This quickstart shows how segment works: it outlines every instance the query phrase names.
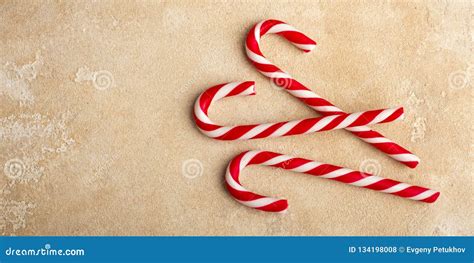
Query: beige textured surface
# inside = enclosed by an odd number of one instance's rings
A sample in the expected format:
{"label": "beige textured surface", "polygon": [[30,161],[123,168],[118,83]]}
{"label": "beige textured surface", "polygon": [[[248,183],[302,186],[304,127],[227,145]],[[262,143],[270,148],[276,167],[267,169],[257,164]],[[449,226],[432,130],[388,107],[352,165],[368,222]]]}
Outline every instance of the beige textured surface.
{"label": "beige textured surface", "polygon": [[[473,235],[473,183],[474,133],[472,124],[474,75],[472,1],[357,3],[278,2],[230,3],[130,1],[66,2],[12,1],[0,3],[0,233],[4,235]],[[410,149],[423,160],[415,171],[404,167],[343,131],[245,142],[224,142],[211,140],[199,133],[191,119],[192,104],[199,93],[214,84],[238,80],[256,80],[258,96],[225,100],[212,108],[211,118],[226,124],[276,121],[315,116],[313,112],[286,93],[276,89],[248,63],[243,51],[244,36],[254,23],[268,17],[288,22],[317,40],[319,46],[311,54],[303,54],[275,35],[266,37],[262,48],[268,58],[341,108],[351,112],[402,105],[406,108],[406,121],[375,126],[377,130]],[[239,152],[249,149],[265,149],[377,173],[383,176],[429,187],[441,191],[441,198],[434,204],[418,203],[326,180],[263,167],[251,167],[244,172],[243,182],[249,189],[290,199],[290,211],[284,215],[264,213],[246,208],[232,200],[223,187],[223,174],[228,161]]]}

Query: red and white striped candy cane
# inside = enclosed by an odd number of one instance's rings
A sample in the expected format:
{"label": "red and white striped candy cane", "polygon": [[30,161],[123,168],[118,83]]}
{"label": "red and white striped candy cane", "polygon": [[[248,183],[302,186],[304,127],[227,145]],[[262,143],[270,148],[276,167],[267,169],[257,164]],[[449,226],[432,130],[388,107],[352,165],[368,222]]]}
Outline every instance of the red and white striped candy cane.
{"label": "red and white striped candy cane", "polygon": [[[259,72],[272,79],[273,82],[283,88],[292,95],[296,97],[315,110],[325,116],[336,114],[343,114],[344,112],[328,101],[324,99],[280,69],[264,57],[260,49],[260,40],[263,35],[273,33],[282,36],[303,51],[309,52],[316,46],[316,42],[291,26],[283,22],[275,20],[265,20],[255,25],[250,31],[247,37],[246,44],[246,52],[248,57]],[[345,129],[351,132],[362,140],[372,145],[394,159],[402,163],[411,168],[416,167],[420,161],[418,157],[413,154],[409,151],[375,131],[364,125],[359,127],[350,127]]]}
{"label": "red and white striped candy cane", "polygon": [[435,202],[441,193],[423,187],[411,185],[393,180],[380,177],[357,171],[328,164],[321,163],[306,159],[288,156],[273,152],[265,151],[248,151],[240,154],[233,159],[229,164],[227,169],[225,178],[226,186],[231,195],[239,202],[249,207],[268,212],[284,212],[288,206],[287,200],[283,199],[263,196],[249,191],[242,186],[239,180],[240,173],[247,165],[263,165],[277,167],[296,172],[304,173],[320,177],[334,180],[348,184],[398,196],[409,199],[429,203]]}
{"label": "red and white striped candy cane", "polygon": [[211,121],[208,116],[208,110],[211,104],[216,101],[225,97],[256,95],[254,81],[247,81],[245,82],[236,82],[217,85],[210,88],[200,95],[196,101],[194,108],[194,118],[197,125],[201,132],[212,138],[222,140],[242,140],[262,138],[287,136],[339,129],[394,121],[403,118],[403,108],[398,108],[377,110],[348,114],[330,115],[321,117],[273,123],[231,126],[224,126],[218,125]]}

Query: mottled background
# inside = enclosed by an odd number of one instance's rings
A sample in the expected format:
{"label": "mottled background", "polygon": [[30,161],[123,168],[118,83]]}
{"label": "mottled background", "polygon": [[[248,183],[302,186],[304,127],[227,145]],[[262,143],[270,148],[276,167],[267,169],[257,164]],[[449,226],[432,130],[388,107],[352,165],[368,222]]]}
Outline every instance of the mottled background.
{"label": "mottled background", "polygon": [[[473,235],[473,161],[474,157],[473,96],[474,77],[472,1],[422,1],[418,2],[336,1],[321,3],[310,1],[194,2],[118,1],[1,1],[0,13],[0,234],[5,235]],[[262,50],[270,59],[303,83],[348,112],[399,106],[406,107],[405,121],[374,126],[377,130],[410,149],[423,160],[415,170],[406,168],[343,131],[243,142],[221,142],[204,137],[195,127],[191,118],[192,105],[198,94],[214,84],[239,80],[256,80],[258,96],[225,100],[211,110],[211,118],[225,124],[267,122],[317,116],[308,107],[272,85],[249,64],[244,53],[244,39],[251,26],[267,17],[286,21],[317,40],[318,45],[314,52],[305,55],[277,36],[267,36]],[[246,149],[266,149],[361,170],[442,191],[440,199],[434,204],[419,203],[327,180],[265,167],[252,167],[244,171],[243,184],[260,193],[288,198],[291,206],[287,214],[269,214],[246,208],[231,199],[223,187],[223,174],[228,161],[237,154]]]}

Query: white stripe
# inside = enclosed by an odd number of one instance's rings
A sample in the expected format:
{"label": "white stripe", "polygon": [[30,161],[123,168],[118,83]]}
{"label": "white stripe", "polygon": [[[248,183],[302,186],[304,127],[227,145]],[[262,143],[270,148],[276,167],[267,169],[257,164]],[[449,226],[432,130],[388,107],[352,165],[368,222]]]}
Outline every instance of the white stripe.
{"label": "white stripe", "polygon": [[321,98],[320,96],[313,92],[309,90],[287,90],[287,92],[298,98]]}
{"label": "white stripe", "polygon": [[322,165],[322,163],[314,162],[316,161],[312,161],[305,164],[295,168],[289,170],[291,171],[303,173],[307,172],[321,165]]}
{"label": "white stripe", "polygon": [[241,160],[239,167],[239,171],[243,170],[248,164],[257,154],[261,153],[261,151],[256,150],[254,151],[250,151],[245,154],[244,155]]}
{"label": "white stripe", "polygon": [[282,155],[275,157],[263,163],[261,163],[261,165],[265,165],[269,166],[277,164],[288,160],[293,158],[293,157],[285,155]]}
{"label": "white stripe", "polygon": [[343,174],[346,174],[352,172],[354,172],[355,171],[347,168],[341,168],[319,177],[326,178],[330,178],[328,179],[335,178],[345,175]]}
{"label": "white stripe", "polygon": [[286,123],[276,130],[270,135],[267,137],[280,137],[287,133],[289,131],[299,123],[302,122],[299,120],[295,120],[297,121],[291,121]]}
{"label": "white stripe", "polygon": [[375,117],[368,125],[373,124],[379,123],[384,120],[388,118],[391,115],[398,109],[396,108],[391,108],[393,109],[388,109],[384,110]]}
{"label": "white stripe", "polygon": [[319,131],[336,118],[337,118],[338,115],[331,115],[329,116],[324,117],[319,121],[314,125],[314,126],[309,129],[307,133]]}
{"label": "white stripe", "polygon": [[432,190],[428,190],[426,191],[421,193],[413,197],[409,197],[408,199],[417,200],[417,201],[425,199],[433,195],[438,192]]}
{"label": "white stripe", "polygon": [[261,124],[255,127],[240,137],[239,140],[246,140],[252,138],[257,135],[264,131],[268,128],[274,124],[275,123],[269,123],[265,124]]}
{"label": "white stripe", "polygon": [[293,26],[283,23],[272,26],[267,32],[267,34],[274,34],[289,31],[297,32],[302,33],[293,27]]}
{"label": "white stripe", "polygon": [[385,179],[377,176],[369,176],[357,181],[349,184],[356,186],[363,187],[364,187],[380,181]]}
{"label": "white stripe", "polygon": [[227,167],[227,169],[225,177],[226,182],[234,189],[241,191],[247,191],[247,190],[234,180],[230,173],[229,167]]}
{"label": "white stripe", "polygon": [[357,126],[359,127],[355,127],[345,128],[350,131],[357,132],[370,131],[371,129],[369,127],[365,126]]}
{"label": "white stripe", "polygon": [[372,138],[359,138],[364,141],[372,144],[379,143],[389,143],[393,142],[391,140],[384,137],[376,137]]}
{"label": "white stripe", "polygon": [[400,183],[384,190],[379,191],[381,192],[386,193],[393,193],[401,191],[411,186],[411,185],[404,183]]}
{"label": "white stripe", "polygon": [[260,31],[262,24],[266,21],[262,21],[260,22],[255,26],[254,35],[256,41],[259,46],[260,44]]}
{"label": "white stripe", "polygon": [[215,124],[209,118],[202,110],[200,106],[200,102],[202,93],[196,101],[194,107],[194,112],[197,118],[201,121],[205,123],[211,124]]}
{"label": "white stripe", "polygon": [[214,102],[223,98],[227,96],[233,90],[239,85],[243,83],[244,82],[231,82],[233,83],[229,83],[221,87],[216,93],[212,100],[212,102]]}
{"label": "white stripe", "polygon": [[312,51],[316,46],[317,45],[311,44],[300,44],[292,42],[293,46],[294,45],[300,49],[307,51]]}
{"label": "white stripe", "polygon": [[[224,86],[220,89],[218,91],[213,98],[213,99],[207,108],[210,108],[211,104],[216,101],[226,96],[237,86],[244,82],[233,82],[235,83],[230,83]],[[194,112],[197,118],[202,122],[209,124],[216,125],[208,116],[208,115],[204,113],[200,106],[200,102],[202,95],[202,93],[196,101],[194,105]],[[220,136],[224,134],[228,131],[234,127],[222,127],[213,131],[205,131],[201,129],[203,133],[212,138]],[[235,96],[246,96],[252,94],[254,94],[254,90],[255,86],[253,85],[248,88]]]}
{"label": "white stripe", "polygon": [[272,65],[272,63],[266,59],[266,58],[255,53],[246,47],[246,53],[249,58],[250,59],[255,62],[261,64]]}
{"label": "white stripe", "polygon": [[338,125],[333,129],[338,129],[346,127],[353,123],[362,113],[363,112],[357,112],[359,113],[354,113],[349,115]]}
{"label": "white stripe", "polygon": [[292,77],[288,74],[284,72],[281,71],[269,72],[260,71],[262,74],[272,79],[276,79],[280,78],[287,79],[292,79]]}
{"label": "white stripe", "polygon": [[235,95],[232,96],[248,96],[256,93],[255,89],[255,85],[252,85],[250,86],[246,89],[240,93]]}
{"label": "white stripe", "polygon": [[341,112],[343,111],[335,106],[313,106],[311,107],[317,111],[322,112]]}
{"label": "white stripe", "polygon": [[281,200],[283,199],[272,198],[268,197],[264,197],[262,198],[257,199],[250,201],[242,201],[236,198],[235,199],[242,204],[252,208],[257,208],[265,206],[276,202]]}
{"label": "white stripe", "polygon": [[214,138],[221,136],[226,133],[234,127],[221,127],[217,129],[212,131],[207,131],[200,129],[202,133],[203,133],[209,137]]}
{"label": "white stripe", "polygon": [[405,162],[413,161],[414,162],[420,162],[420,159],[416,156],[412,154],[406,153],[404,154],[395,154],[389,155],[389,156],[398,161]]}

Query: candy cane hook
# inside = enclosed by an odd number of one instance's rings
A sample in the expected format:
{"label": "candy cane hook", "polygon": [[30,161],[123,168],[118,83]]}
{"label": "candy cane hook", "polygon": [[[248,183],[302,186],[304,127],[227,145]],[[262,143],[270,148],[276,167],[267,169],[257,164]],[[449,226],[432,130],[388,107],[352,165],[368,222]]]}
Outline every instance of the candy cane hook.
{"label": "candy cane hook", "polygon": [[[292,95],[299,99],[316,111],[325,116],[336,114],[344,114],[344,112],[293,78],[287,73],[283,71],[271,62],[265,58],[260,49],[260,39],[266,34],[277,34],[282,36],[294,45],[305,52],[309,52],[316,46],[316,42],[311,39],[307,36],[286,23],[276,20],[265,20],[255,25],[250,31],[247,37],[246,44],[246,52],[248,57],[259,72],[268,77],[276,84],[283,88]],[[419,158],[401,146],[366,126],[348,127],[346,129],[364,141],[370,144],[383,152],[392,158],[402,163],[411,168],[416,167],[420,161]]]}
{"label": "candy cane hook", "polygon": [[239,180],[240,173],[246,166],[253,165],[263,165],[277,167],[296,172],[308,174],[341,182],[348,184],[398,196],[409,199],[429,203],[434,203],[441,193],[423,187],[411,185],[393,180],[380,177],[357,171],[328,164],[325,164],[306,159],[288,156],[273,152],[265,151],[248,151],[240,154],[233,159],[229,164],[226,172],[225,179],[226,186],[231,195],[239,202],[249,207],[268,212],[285,212],[289,204],[285,199],[269,197],[257,194],[249,191],[242,186]]}
{"label": "candy cane hook", "polygon": [[211,121],[208,116],[208,110],[211,104],[216,101],[226,97],[255,95],[255,88],[253,80],[245,82],[237,82],[217,85],[210,88],[200,95],[196,101],[194,108],[194,118],[198,127],[202,133],[212,138],[222,140],[242,140],[286,136],[332,130],[394,121],[403,118],[403,108],[398,108],[369,111],[349,114],[331,115],[321,117],[275,123],[229,126],[224,126],[218,125]]}

